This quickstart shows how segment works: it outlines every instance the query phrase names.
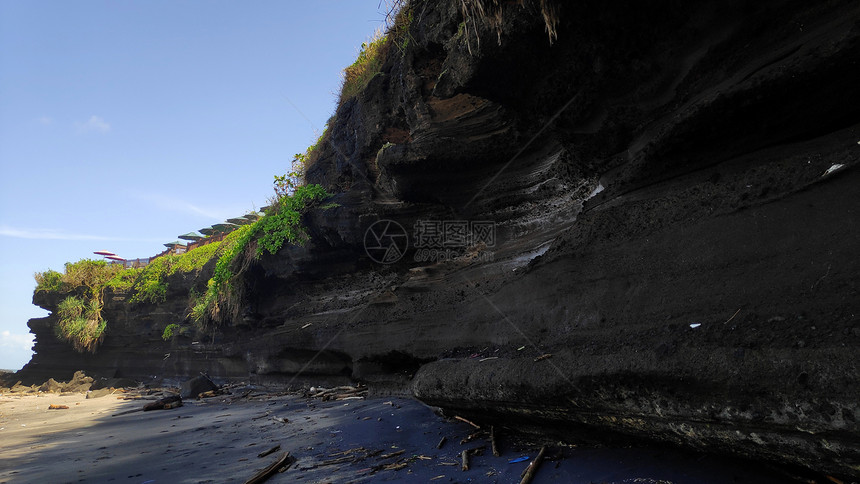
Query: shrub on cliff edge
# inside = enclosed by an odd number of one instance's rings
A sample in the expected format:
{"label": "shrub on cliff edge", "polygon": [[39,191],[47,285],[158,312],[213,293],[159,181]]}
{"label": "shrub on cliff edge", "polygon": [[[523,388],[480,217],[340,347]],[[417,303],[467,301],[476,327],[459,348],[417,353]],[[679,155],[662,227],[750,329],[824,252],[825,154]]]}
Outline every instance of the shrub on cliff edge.
{"label": "shrub on cliff edge", "polygon": [[344,77],[340,95],[340,102],[341,104],[347,100],[356,96],[364,89],[372,78],[380,73],[382,64],[386,53],[388,52],[389,46],[387,42],[387,36],[382,34],[381,31],[377,31],[371,39],[361,44],[361,49],[356,59],[353,64],[345,68],[343,72]]}
{"label": "shrub on cliff edge", "polygon": [[37,284],[36,291],[59,292],[69,292],[81,288],[85,288],[94,295],[101,292],[107,284],[123,271],[122,265],[108,263],[100,260],[83,259],[77,262],[65,264],[63,273],[51,270],[34,274]]}
{"label": "shrub on cliff edge", "polygon": [[61,291],[63,282],[63,274],[49,269],[44,272],[35,272],[34,277],[37,283],[35,291],[56,292]]}
{"label": "shrub on cliff edge", "polygon": [[252,260],[257,258],[265,252],[275,255],[286,242],[302,246],[309,238],[301,224],[301,216],[313,202],[330,196],[321,185],[294,186],[288,177],[275,176],[276,196],[264,216],[252,224],[243,226],[228,235],[223,242],[224,246],[219,255],[212,278],[207,283],[207,290],[203,295],[194,299],[190,317],[197,323],[202,325],[209,321],[220,321],[227,315],[237,316],[242,296],[243,286],[236,282],[237,277],[245,271]]}
{"label": "shrub on cliff edge", "polygon": [[74,296],[69,296],[58,305],[58,324],[54,329],[59,338],[70,342],[75,349],[80,352],[89,351],[93,353],[103,338],[107,323],[101,316],[102,306],[100,302],[92,299],[88,300]]}
{"label": "shrub on cliff edge", "polygon": [[51,270],[34,274],[37,284],[36,291],[45,291],[71,294],[58,305],[58,323],[54,330],[59,339],[69,341],[78,352],[94,351],[103,338],[107,323],[102,317],[101,313],[103,305],[104,290],[112,284],[121,285],[126,283],[117,277],[121,275],[125,276],[123,266],[115,264],[109,264],[104,261],[84,259],[74,263],[66,263],[62,274]]}

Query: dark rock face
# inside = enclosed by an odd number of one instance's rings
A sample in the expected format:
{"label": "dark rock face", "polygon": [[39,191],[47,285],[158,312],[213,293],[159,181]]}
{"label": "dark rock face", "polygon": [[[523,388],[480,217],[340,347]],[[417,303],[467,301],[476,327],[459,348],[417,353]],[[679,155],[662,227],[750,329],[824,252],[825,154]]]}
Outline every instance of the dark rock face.
{"label": "dark rock face", "polygon": [[209,391],[217,390],[218,388],[209,378],[204,375],[201,375],[183,382],[180,388],[180,397],[186,399],[196,398],[200,394]]}
{"label": "dark rock face", "polygon": [[[42,382],[50,378],[66,380],[78,369],[84,369],[88,375],[107,380],[96,382],[95,387],[130,385],[130,381],[156,382],[166,378],[183,378],[197,375],[202,372],[219,377],[247,375],[247,367],[241,355],[227,353],[225,345],[213,345],[211,335],[182,336],[166,342],[161,338],[167,324],[181,323],[188,318],[188,292],[201,280],[205,281],[211,274],[211,267],[194,277],[184,279],[175,277],[168,281],[168,298],[163,304],[130,304],[125,294],[106,292],[102,315],[108,323],[105,339],[94,353],[80,353],[53,335],[57,320],[56,314],[28,321],[31,332],[35,334],[34,357],[15,377],[29,384]],[[54,313],[62,297],[36,291],[33,303]]]}
{"label": "dark rock face", "polygon": [[[860,261],[856,256],[860,232],[860,61],[860,9],[855,2],[583,2],[559,3],[558,40],[550,47],[537,4],[503,6],[502,35],[484,27],[480,40],[462,30],[459,2],[416,2],[408,49],[393,52],[362,94],[339,107],[319,162],[308,171],[308,182],[327,185],[339,207],[307,214],[311,243],[263,259],[244,276],[249,301],[243,317],[197,343],[159,340],[165,325],[185,318],[184,285],[163,305],[130,307],[115,299],[109,305],[110,331],[97,355],[80,355],[51,338],[51,317],[31,321],[38,354],[24,371],[44,379],[82,368],[94,376],[185,377],[204,371],[214,377],[250,378],[268,384],[353,378],[394,391],[409,391],[424,401],[469,416],[519,428],[532,427],[578,439],[639,438],[805,466],[839,476],[860,475],[857,348],[860,344]],[[416,262],[413,248],[396,264],[373,263],[362,246],[369,226],[384,218],[400,223],[412,239],[415,222],[433,220],[494,221],[495,245],[468,247],[468,257],[434,263]]]}

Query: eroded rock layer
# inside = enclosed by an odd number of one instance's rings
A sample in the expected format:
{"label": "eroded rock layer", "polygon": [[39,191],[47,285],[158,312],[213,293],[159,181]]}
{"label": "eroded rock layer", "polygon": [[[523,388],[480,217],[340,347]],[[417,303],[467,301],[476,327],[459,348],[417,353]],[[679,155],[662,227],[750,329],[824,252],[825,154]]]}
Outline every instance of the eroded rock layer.
{"label": "eroded rock layer", "polygon": [[[168,344],[159,338],[165,325],[187,318],[187,290],[207,279],[211,266],[194,278],[172,281],[169,301],[156,306],[126,304],[118,294],[107,297],[106,318],[112,325],[97,355],[79,355],[52,337],[53,316],[31,322],[38,353],[21,374],[30,379],[66,378],[78,369],[109,376],[171,378],[195,375],[201,369],[216,377],[252,378],[261,383],[283,384],[302,379],[360,379],[385,388],[411,392],[425,402],[503,425],[548,429],[573,439],[640,438],[800,465],[839,476],[860,475],[859,391],[860,299],[858,292],[860,221],[860,7],[852,1],[603,2],[587,1],[553,3],[549,22],[546,2],[505,3],[495,24],[462,14],[462,2],[413,2],[407,40],[392,47],[381,71],[359,96],[340,105],[318,163],[308,170],[307,181],[328,186],[339,206],[306,214],[311,242],[262,259],[244,275],[247,299],[240,317],[204,338],[179,337]],[[424,221],[489,221],[495,224],[493,243],[462,247],[456,260],[424,262],[413,247],[395,264],[376,264],[364,249],[367,230],[377,220],[397,221],[415,244],[414,228]],[[548,43],[547,23],[554,25],[559,38]],[[36,298],[38,304],[53,310],[57,301]]]}

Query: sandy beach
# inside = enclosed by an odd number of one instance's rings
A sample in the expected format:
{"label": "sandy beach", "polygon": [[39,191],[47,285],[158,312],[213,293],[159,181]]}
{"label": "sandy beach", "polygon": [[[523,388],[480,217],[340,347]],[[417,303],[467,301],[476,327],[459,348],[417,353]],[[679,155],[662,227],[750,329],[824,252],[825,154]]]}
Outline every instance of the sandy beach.
{"label": "sandy beach", "polygon": [[[485,435],[463,421],[443,418],[416,400],[379,398],[324,402],[300,396],[254,393],[185,401],[183,406],[174,409],[117,414],[142,407],[146,400],[118,400],[116,394],[88,400],[85,394],[44,394],[0,396],[0,483],[120,482],[135,483],[199,483],[244,482],[288,452],[298,460],[284,472],[275,474],[266,482],[458,482],[519,483],[521,474],[538,452],[539,445],[500,433],[497,440],[501,456],[495,458]],[[558,444],[550,445],[533,483],[596,483],[785,482],[785,478],[774,477],[717,457],[651,449],[582,449]],[[484,447],[471,456],[471,469],[461,470],[461,451]],[[276,446],[281,448],[261,458],[257,455]],[[50,405],[68,406],[64,409],[49,410]],[[436,448],[444,436],[444,446]]]}

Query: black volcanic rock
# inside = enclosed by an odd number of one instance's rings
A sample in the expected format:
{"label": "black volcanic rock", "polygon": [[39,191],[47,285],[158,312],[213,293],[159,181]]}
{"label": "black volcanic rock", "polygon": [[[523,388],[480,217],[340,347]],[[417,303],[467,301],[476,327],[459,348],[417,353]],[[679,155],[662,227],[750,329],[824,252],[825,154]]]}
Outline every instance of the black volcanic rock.
{"label": "black volcanic rock", "polygon": [[[52,336],[53,316],[30,321],[38,354],[20,374],[40,382],[82,368],[92,375],[143,379],[186,378],[199,373],[272,385],[361,380],[382,391],[411,392],[423,401],[477,420],[518,429],[535,429],[578,441],[643,439],[803,466],[844,478],[860,474],[860,375],[856,357],[860,343],[860,260],[856,256],[860,231],[860,26],[860,6],[853,1],[603,2],[558,2],[558,39],[550,46],[538,2],[502,6],[501,35],[488,26],[479,27],[480,39],[463,31],[460,2],[417,2],[407,49],[392,51],[365,90],[339,107],[317,161],[306,176],[335,194],[336,208],[315,209],[304,216],[312,242],[262,258],[243,275],[247,298],[240,318],[208,335],[165,342],[159,337],[165,325],[186,319],[189,281],[172,283],[171,297],[164,304],[131,306],[113,294],[105,307],[109,330],[97,355],[77,354]],[[398,263],[376,264],[363,249],[368,228],[378,220],[395,220],[411,238],[421,221],[492,221],[494,243],[457,248],[461,257],[432,263],[412,245]],[[51,311],[58,302],[37,293],[33,300]]]}
{"label": "black volcanic rock", "polygon": [[183,382],[180,387],[180,397],[186,399],[195,398],[200,394],[209,391],[213,391],[218,389],[218,386],[213,383],[206,375],[200,375],[189,380]]}

